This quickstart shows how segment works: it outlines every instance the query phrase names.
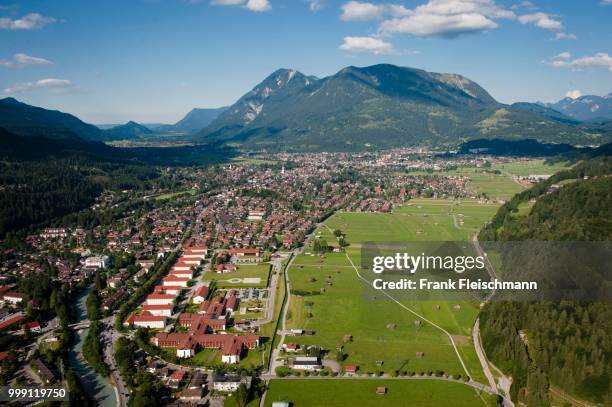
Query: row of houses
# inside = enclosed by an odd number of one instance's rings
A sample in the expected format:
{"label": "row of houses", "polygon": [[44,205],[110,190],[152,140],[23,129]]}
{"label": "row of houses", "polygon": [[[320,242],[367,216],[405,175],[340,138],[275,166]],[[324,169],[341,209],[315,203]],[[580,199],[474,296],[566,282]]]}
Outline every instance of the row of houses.
{"label": "row of houses", "polygon": [[146,297],[140,314],[134,313],[130,314],[124,323],[125,326],[152,328],[155,329],[163,329],[167,327],[168,320],[173,314],[176,304],[177,299],[183,289],[188,287],[193,276],[193,269],[199,266],[202,261],[206,258],[208,248],[204,246],[190,246],[185,248],[184,252],[168,273],[162,280],[162,284],[154,287],[154,291]]}

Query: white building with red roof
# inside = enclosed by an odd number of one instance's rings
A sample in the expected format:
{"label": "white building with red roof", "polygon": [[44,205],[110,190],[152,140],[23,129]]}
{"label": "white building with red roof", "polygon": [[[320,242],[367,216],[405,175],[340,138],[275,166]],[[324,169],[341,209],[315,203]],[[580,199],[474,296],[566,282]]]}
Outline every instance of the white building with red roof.
{"label": "white building with red roof", "polygon": [[169,275],[162,280],[162,285],[165,286],[174,286],[187,287],[189,284],[189,278],[182,277],[178,277],[171,275]]}
{"label": "white building with red roof", "polygon": [[175,295],[167,294],[162,294],[154,293],[148,295],[145,301],[146,305],[166,305],[173,304],[176,298],[176,296]]}

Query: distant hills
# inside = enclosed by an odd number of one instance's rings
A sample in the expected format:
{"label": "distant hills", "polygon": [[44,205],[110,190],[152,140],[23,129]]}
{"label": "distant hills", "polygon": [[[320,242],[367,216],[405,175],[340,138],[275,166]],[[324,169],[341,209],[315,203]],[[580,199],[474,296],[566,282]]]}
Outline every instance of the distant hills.
{"label": "distant hills", "polygon": [[517,109],[528,111],[551,120],[566,124],[572,125],[576,125],[580,123],[580,120],[575,119],[568,116],[563,113],[556,110],[552,108],[536,103],[518,102],[511,105],[512,108]]}
{"label": "distant hills", "polygon": [[202,108],[193,108],[186,116],[176,123],[172,125],[161,125],[156,127],[152,127],[153,130],[158,133],[193,133],[201,130],[207,126],[223,112],[228,108],[226,107],[219,108],[214,108],[210,109]]}
{"label": "distant hills", "polygon": [[331,76],[320,79],[287,69],[277,70],[232,105],[195,136],[195,141],[223,142],[240,145],[245,149],[298,150],[360,150],[366,148],[386,148],[405,145],[455,146],[466,140],[483,138],[534,139],[544,142],[576,144],[600,144],[610,140],[612,136],[603,130],[582,128],[572,121],[545,109],[537,106],[510,106],[499,103],[478,84],[460,75],[434,73],[415,69],[382,64],[363,68],[348,67]]}
{"label": "distant hills", "polygon": [[13,98],[8,97],[0,100],[0,127],[22,136],[30,136],[34,135],[57,139],[75,138],[76,137],[87,140],[101,140],[103,136],[102,130],[93,125],[85,123],[73,115],[54,110],[50,110],[33,106],[20,102]]}
{"label": "distant hills", "polygon": [[608,120],[612,121],[612,92],[604,96],[586,95],[574,99],[567,97],[555,103],[540,103],[546,107],[551,108],[573,119],[583,121],[595,121]]}
{"label": "distant hills", "polygon": [[145,126],[140,124],[133,121],[129,121],[128,123],[110,128],[111,129],[104,130],[103,133],[104,140],[120,140],[136,138],[145,135],[153,134],[153,131]]}

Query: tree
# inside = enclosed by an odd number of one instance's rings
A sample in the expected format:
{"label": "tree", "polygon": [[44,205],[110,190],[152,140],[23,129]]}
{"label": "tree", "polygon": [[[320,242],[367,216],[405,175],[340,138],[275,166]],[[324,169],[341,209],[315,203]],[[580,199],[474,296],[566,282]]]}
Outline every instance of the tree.
{"label": "tree", "polygon": [[246,407],[246,406],[248,402],[248,390],[245,384],[241,383],[238,388],[236,392],[236,404],[240,407]]}

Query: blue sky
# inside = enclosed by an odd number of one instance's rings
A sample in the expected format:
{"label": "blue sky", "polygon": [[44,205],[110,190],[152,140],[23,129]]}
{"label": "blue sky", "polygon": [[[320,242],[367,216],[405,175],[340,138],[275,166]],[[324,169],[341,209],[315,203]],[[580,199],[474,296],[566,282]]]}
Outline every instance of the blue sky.
{"label": "blue sky", "polygon": [[215,107],[231,104],[277,68],[295,68],[306,74],[323,77],[349,65],[364,66],[383,62],[441,72],[459,73],[479,83],[501,102],[557,100],[569,94],[608,94],[612,88],[612,0],[531,0],[410,0],[400,1],[266,0],[0,0],[0,97],[11,96],[28,103],[69,112],[92,123],[117,123],[135,120],[142,122],[175,122],[193,107]]}

